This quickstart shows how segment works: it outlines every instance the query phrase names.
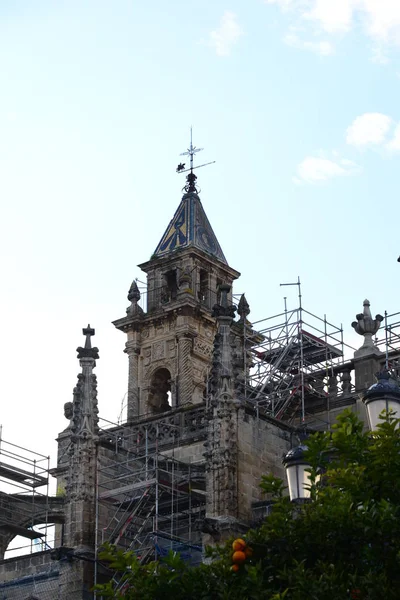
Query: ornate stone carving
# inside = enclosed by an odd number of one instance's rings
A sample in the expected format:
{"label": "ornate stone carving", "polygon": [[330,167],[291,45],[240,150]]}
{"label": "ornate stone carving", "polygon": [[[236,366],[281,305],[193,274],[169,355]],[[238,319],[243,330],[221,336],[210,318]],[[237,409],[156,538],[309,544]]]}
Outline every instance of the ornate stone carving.
{"label": "ornate stone carving", "polygon": [[152,352],[150,347],[148,347],[143,349],[144,364],[145,366],[149,366],[151,362],[151,358]]}
{"label": "ornate stone carving", "polygon": [[163,341],[159,341],[152,344],[152,352],[153,360],[157,360],[162,359],[165,357],[165,342]]}
{"label": "ornate stone carving", "polygon": [[371,337],[376,334],[380,327],[380,325],[383,320],[383,316],[379,314],[376,315],[375,319],[372,319],[370,308],[370,302],[366,299],[363,304],[364,309],[362,313],[356,315],[357,321],[352,322],[352,326],[358,334],[364,336],[364,344],[356,351],[355,356],[356,357],[364,355],[379,353],[379,350],[375,345]]}
{"label": "ornate stone carving", "polygon": [[[175,410],[173,414],[164,415],[147,424],[142,424],[134,425],[129,428],[128,438],[130,445],[134,439],[137,446],[137,451],[141,448],[145,449],[146,441],[146,436],[148,447],[153,448],[156,444],[159,446],[167,446],[173,443],[178,437],[182,441],[188,442],[205,437],[207,430],[207,421],[205,417],[205,408],[202,406],[181,412]],[[127,449],[132,450],[132,447],[127,445],[126,441],[121,440],[122,445]],[[104,432],[101,438],[108,441],[107,432]],[[110,439],[114,445],[115,441]]]}
{"label": "ornate stone carving", "polygon": [[208,343],[203,340],[196,338],[194,341],[194,345],[193,349],[195,353],[199,354],[207,358],[209,358],[212,356],[212,352],[213,348],[211,343]]}
{"label": "ornate stone carving", "polygon": [[64,405],[64,415],[70,422],[73,416],[73,403],[71,402],[66,402]]}
{"label": "ornate stone carving", "polygon": [[92,349],[91,342],[91,337],[95,335],[95,330],[88,325],[87,327],[82,330],[84,335],[86,336],[85,345],[82,349],[82,346],[77,348],[78,355],[78,359],[86,358],[99,359],[98,348],[94,347]]}
{"label": "ornate stone carving", "polygon": [[139,305],[138,303],[141,297],[139,289],[137,285],[136,280],[134,280],[131,285],[127,297],[131,304],[126,310],[128,316],[139,317],[143,315],[144,313],[143,309]]}
{"label": "ornate stone carving", "polygon": [[250,308],[244,294],[242,294],[242,295],[239,302],[237,311],[240,318],[239,321],[247,324],[249,323],[247,319],[247,318],[250,313]]}
{"label": "ornate stone carving", "polygon": [[176,344],[175,340],[170,340],[168,343],[168,357],[171,358],[175,357],[176,353]]}
{"label": "ornate stone carving", "polygon": [[191,357],[193,344],[193,335],[189,333],[185,333],[178,336],[178,358],[179,362],[178,367],[178,401],[179,405],[184,405],[193,401],[193,391],[194,387],[193,380],[193,362]]}

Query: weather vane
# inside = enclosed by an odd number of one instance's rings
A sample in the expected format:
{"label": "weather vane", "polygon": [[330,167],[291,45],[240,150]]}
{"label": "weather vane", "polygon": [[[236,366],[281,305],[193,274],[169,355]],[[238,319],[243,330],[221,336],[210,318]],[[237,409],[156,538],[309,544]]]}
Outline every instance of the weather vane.
{"label": "weather vane", "polygon": [[176,171],[178,173],[188,173],[186,177],[186,184],[183,189],[187,192],[198,192],[196,185],[197,176],[193,172],[194,169],[200,168],[214,163],[217,161],[213,161],[199,165],[195,167],[193,166],[195,153],[196,154],[204,149],[193,146],[192,137],[192,126],[190,129],[190,145],[187,151],[179,155],[182,156],[190,156],[190,166],[187,170],[185,167],[185,163],[181,163],[177,166]]}

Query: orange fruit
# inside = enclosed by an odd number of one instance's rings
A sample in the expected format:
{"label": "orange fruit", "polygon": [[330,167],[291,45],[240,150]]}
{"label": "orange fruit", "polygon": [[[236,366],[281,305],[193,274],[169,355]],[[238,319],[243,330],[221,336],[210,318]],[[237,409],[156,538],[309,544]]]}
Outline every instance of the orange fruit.
{"label": "orange fruit", "polygon": [[246,556],[244,552],[239,550],[234,552],[232,558],[233,563],[240,564],[241,564],[246,560]]}
{"label": "orange fruit", "polygon": [[246,547],[246,549],[244,551],[246,558],[248,558],[252,556],[253,555],[253,551],[252,548],[248,547]]}
{"label": "orange fruit", "polygon": [[235,564],[231,566],[231,570],[234,572],[237,572],[239,569],[239,565],[237,564]]}
{"label": "orange fruit", "polygon": [[233,550],[236,551],[240,550],[243,551],[246,546],[246,542],[243,539],[239,538],[235,540],[234,541],[232,545]]}

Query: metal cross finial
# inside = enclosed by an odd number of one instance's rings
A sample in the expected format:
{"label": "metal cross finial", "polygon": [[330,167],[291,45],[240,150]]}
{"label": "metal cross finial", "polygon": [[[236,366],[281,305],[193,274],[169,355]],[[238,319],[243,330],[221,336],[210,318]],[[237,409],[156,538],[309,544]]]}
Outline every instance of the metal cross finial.
{"label": "metal cross finial", "polygon": [[90,337],[95,335],[95,329],[90,327],[90,324],[88,324],[87,328],[83,328],[82,332],[86,337],[85,344],[85,348],[87,349],[91,349],[91,341]]}
{"label": "metal cross finial", "polygon": [[[192,127],[191,125],[190,132],[190,146],[186,152],[180,154],[180,156],[190,156],[190,169],[192,172],[193,168],[193,163],[194,155],[199,152],[203,150],[203,148],[197,148],[193,146],[192,137]],[[181,163],[182,164],[178,166],[180,166],[183,164]]]}
{"label": "metal cross finial", "polygon": [[196,184],[197,176],[193,172],[194,169],[209,165],[215,163],[215,161],[213,161],[194,167],[194,155],[203,150],[203,148],[198,148],[193,146],[192,131],[192,126],[190,129],[190,145],[186,152],[180,154],[180,156],[190,156],[190,166],[187,170],[185,167],[185,163],[181,163],[177,166],[176,171],[178,173],[187,173],[186,180],[187,178],[187,183],[183,189],[187,192],[197,192]]}

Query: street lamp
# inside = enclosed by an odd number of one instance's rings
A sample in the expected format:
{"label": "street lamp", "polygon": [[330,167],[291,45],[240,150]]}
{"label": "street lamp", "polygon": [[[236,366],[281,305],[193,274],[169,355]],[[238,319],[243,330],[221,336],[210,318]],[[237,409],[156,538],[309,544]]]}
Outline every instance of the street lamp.
{"label": "street lamp", "polygon": [[299,445],[289,451],[283,459],[283,463],[285,467],[288,483],[290,499],[295,502],[304,502],[310,498],[310,473],[305,470],[310,468],[310,464],[305,460],[304,455],[307,450],[307,446],[303,445]]}
{"label": "street lamp", "polygon": [[374,431],[381,420],[379,415],[384,411],[393,411],[399,419],[400,417],[400,389],[397,383],[390,376],[389,372],[384,369],[376,374],[377,382],[370,387],[363,395],[362,400],[365,405],[371,430]]}

